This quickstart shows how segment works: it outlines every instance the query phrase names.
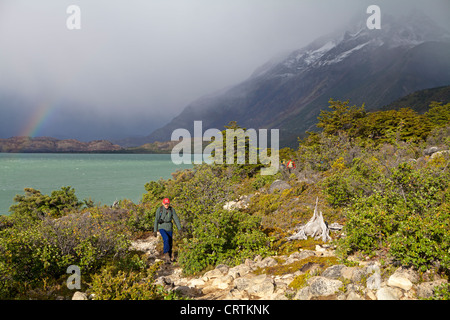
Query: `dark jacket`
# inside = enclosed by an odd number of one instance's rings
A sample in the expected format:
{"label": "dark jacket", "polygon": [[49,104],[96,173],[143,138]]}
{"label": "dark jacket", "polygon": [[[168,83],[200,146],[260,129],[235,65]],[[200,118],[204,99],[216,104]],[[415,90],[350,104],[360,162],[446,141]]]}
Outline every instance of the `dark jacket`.
{"label": "dark jacket", "polygon": [[[173,225],[172,220],[174,221],[179,231],[180,229],[181,231],[181,227],[179,219],[174,208],[170,206],[167,210],[164,206],[160,206],[156,211],[155,217],[154,228],[154,232],[158,232],[156,230],[163,229],[169,232],[173,232]],[[163,223],[159,223],[160,219],[164,221]]]}

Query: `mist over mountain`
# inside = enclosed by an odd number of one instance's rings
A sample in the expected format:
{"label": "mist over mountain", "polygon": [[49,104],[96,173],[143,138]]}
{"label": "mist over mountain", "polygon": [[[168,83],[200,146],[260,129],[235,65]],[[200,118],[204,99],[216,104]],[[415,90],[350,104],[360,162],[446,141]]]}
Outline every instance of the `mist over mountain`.
{"label": "mist over mountain", "polygon": [[351,104],[361,105],[365,102],[366,110],[377,110],[397,99],[418,90],[446,85],[450,83],[450,34],[422,13],[415,11],[401,18],[383,14],[381,30],[370,30],[366,25],[366,20],[362,20],[342,30],[338,30],[329,35],[321,37],[305,47],[270,61],[256,70],[250,78],[232,87],[199,99],[190,104],[168,124],[139,140],[128,139],[124,144],[130,146],[149,142],[170,140],[173,129],[184,128],[193,133],[193,123],[197,120],[203,120],[203,129],[214,128],[222,129],[230,121],[236,120],[240,126],[247,128],[273,128],[280,129],[280,146],[295,145],[297,138],[307,130],[313,129],[320,111],[327,108],[329,99],[350,100]]}

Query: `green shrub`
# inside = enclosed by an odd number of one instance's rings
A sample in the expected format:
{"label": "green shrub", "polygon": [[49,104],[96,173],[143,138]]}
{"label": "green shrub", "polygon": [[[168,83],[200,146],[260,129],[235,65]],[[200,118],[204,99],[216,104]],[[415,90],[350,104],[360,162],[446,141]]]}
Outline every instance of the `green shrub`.
{"label": "green shrub", "polygon": [[256,213],[261,216],[262,215],[268,215],[272,213],[278,209],[282,204],[283,198],[280,193],[266,194],[262,193],[252,197],[250,202],[251,206],[251,212]]}
{"label": "green shrub", "polygon": [[[222,171],[216,167],[207,165],[200,165],[195,167],[195,174],[192,175],[187,173],[177,176],[177,179],[168,182],[168,189],[172,192],[171,202],[174,206],[179,217],[187,231],[186,236],[192,236],[194,220],[199,219],[203,219],[202,216],[207,215],[222,207],[225,202],[231,198],[233,185],[230,181],[229,177],[223,175]],[[187,174],[189,178],[184,180]]]}
{"label": "green shrub", "polygon": [[428,269],[438,265],[440,269],[450,275],[450,206],[447,204],[437,208],[433,208],[424,214],[412,214],[406,219],[402,221],[397,232],[389,238],[391,255],[401,262],[404,265],[411,265],[422,271],[426,271]]}
{"label": "green shrub", "polygon": [[[11,228],[2,232],[0,236],[0,263],[3,273],[1,277],[8,279],[10,284],[15,285],[21,288],[29,285],[33,285],[41,281],[45,278],[56,274],[60,271],[61,263],[66,266],[70,265],[70,259],[61,255],[57,248],[49,243],[49,241],[42,236],[40,226],[36,226],[25,230],[18,230]],[[65,271],[58,274],[62,275]]]}
{"label": "green shrub", "polygon": [[340,132],[336,135],[328,135],[324,133],[308,132],[309,136],[300,142],[300,145],[297,153],[298,163],[297,168],[300,170],[311,170],[321,172],[331,169],[332,165],[338,158],[342,157],[346,159],[350,157],[349,152],[353,147],[347,134],[343,132]]}
{"label": "green shrub", "polygon": [[149,268],[138,271],[129,271],[117,270],[112,267],[104,268],[99,274],[95,274],[92,278],[91,288],[91,292],[94,296],[94,300],[158,300],[163,298],[163,290],[154,284],[154,276],[159,269],[161,263],[156,263]]}
{"label": "green shrub", "polygon": [[193,236],[189,239],[185,239],[184,243],[180,245],[179,258],[178,260],[183,269],[184,274],[194,274],[199,272],[210,266],[214,266],[219,263],[226,263],[232,265],[242,262],[243,259],[253,256],[257,254],[266,255],[270,253],[268,245],[269,241],[267,237],[260,229],[260,219],[244,213],[223,210],[219,210],[206,215],[202,215],[193,221]]}
{"label": "green shrub", "polygon": [[122,200],[119,205],[126,210],[127,214],[126,222],[125,223],[131,233],[138,236],[146,231],[153,231],[155,210],[152,210],[153,206],[149,205],[145,206],[141,205],[137,205],[128,200]]}
{"label": "green shrub", "polygon": [[429,167],[421,168],[415,168],[410,164],[404,163],[393,169],[391,176],[386,178],[385,188],[369,196],[357,198],[352,205],[346,209],[346,219],[345,232],[347,237],[340,240],[339,252],[346,254],[361,250],[366,253],[373,253],[384,246],[394,258],[405,265],[412,265],[424,271],[438,262],[443,270],[448,270],[450,245],[449,210],[448,202],[450,198],[449,190],[449,173],[438,168]]}
{"label": "green shrub", "polygon": [[[349,168],[343,167],[342,161],[337,161],[333,164],[330,176],[324,179],[321,184],[325,189],[328,203],[335,208],[340,207],[345,207],[351,205],[355,200],[365,196],[369,196],[376,192],[384,189],[386,181],[382,168],[378,159],[374,157],[367,157],[365,158],[354,158]],[[336,160],[343,160],[343,157]]]}
{"label": "green shrub", "polygon": [[278,178],[279,178],[280,175],[278,174],[276,175],[258,175],[254,178],[252,182],[252,186],[254,190],[258,190],[267,185],[269,185]]}
{"label": "green shrub", "polygon": [[401,203],[391,203],[391,199],[377,193],[370,196],[356,200],[351,207],[346,210],[346,223],[344,229],[346,237],[340,240],[340,246],[339,251],[349,254],[356,251],[361,251],[369,254],[382,247],[385,243],[388,235],[397,230],[398,226],[399,220],[404,213]]}
{"label": "green shrub", "polygon": [[432,297],[426,300],[450,300],[450,283],[445,283],[441,285],[434,288],[434,293]]}
{"label": "green shrub", "polygon": [[84,214],[73,214],[59,220],[54,220],[48,219],[43,222],[43,235],[52,245],[57,247],[62,254],[71,256],[74,264],[78,265],[84,272],[89,272],[94,271],[108,259],[112,257],[122,258],[127,252],[129,246],[129,242],[125,234],[121,231],[121,227],[108,219],[106,215]]}
{"label": "green shrub", "polygon": [[425,115],[429,120],[434,125],[437,127],[443,127],[447,126],[450,122],[450,103],[448,103],[444,105],[443,106],[441,102],[433,102],[430,104],[430,108],[425,114]]}
{"label": "green shrub", "polygon": [[[95,213],[89,214],[74,213],[59,219],[54,219],[47,217],[30,225],[16,224],[0,232],[0,278],[6,282],[1,293],[3,298],[9,298],[35,287],[44,285],[48,280],[57,279],[66,274],[67,267],[72,264],[80,267],[82,274],[87,275],[95,271],[112,259],[119,260],[125,258],[128,253],[129,243],[125,235],[117,224],[111,221],[106,217]],[[15,221],[14,216],[10,220]]]}
{"label": "green shrub", "polygon": [[163,180],[158,180],[160,181],[150,181],[149,183],[145,184],[145,189],[147,192],[144,196],[144,200],[148,202],[149,201],[151,201],[151,199],[162,199],[165,197],[166,187]]}
{"label": "green shrub", "polygon": [[50,216],[54,218],[60,217],[69,212],[81,208],[83,202],[79,202],[75,194],[75,190],[68,186],[66,187],[62,187],[61,190],[52,191],[51,196],[44,195],[38,190],[31,188],[25,188],[25,195],[15,195],[14,201],[18,203],[11,206],[10,210],[14,216],[27,220],[34,221],[45,216]]}

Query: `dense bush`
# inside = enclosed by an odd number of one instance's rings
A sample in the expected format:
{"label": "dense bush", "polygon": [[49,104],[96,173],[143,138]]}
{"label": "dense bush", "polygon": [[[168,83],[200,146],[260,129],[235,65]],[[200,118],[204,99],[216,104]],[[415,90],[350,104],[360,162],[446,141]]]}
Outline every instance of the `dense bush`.
{"label": "dense bush", "polygon": [[161,262],[152,265],[151,267],[140,270],[130,271],[125,271],[112,267],[105,267],[100,273],[96,274],[92,277],[91,290],[95,300],[155,300],[163,299],[167,294],[164,289],[154,284],[154,278],[156,273],[159,269]]}
{"label": "dense bush", "polygon": [[201,271],[210,266],[214,266],[219,263],[225,263],[231,265],[239,264],[246,258],[252,257],[257,254],[265,256],[270,253],[268,237],[260,230],[260,219],[244,213],[222,210],[218,210],[208,214],[198,216],[193,222],[192,230],[192,238],[186,239],[180,247],[179,256],[179,262],[182,267],[185,274],[193,274]]}
{"label": "dense bush", "polygon": [[349,106],[349,102],[335,101],[332,98],[329,102],[331,111],[321,111],[317,126],[322,129],[322,133],[327,136],[337,136],[343,133],[356,143],[367,147],[378,146],[384,143],[394,143],[400,141],[418,143],[425,140],[433,128],[447,126],[450,121],[450,104],[432,103],[428,112],[422,115],[409,108],[403,108],[399,110],[391,110],[370,112],[366,112],[363,104],[361,107],[353,106]]}
{"label": "dense bush", "polygon": [[[85,275],[96,271],[110,259],[119,259],[125,257],[129,244],[125,237],[116,230],[100,219],[86,218],[78,215],[64,221],[45,220],[26,229],[9,228],[1,232],[0,237],[0,277],[6,279],[9,284],[9,289],[20,288],[28,286],[32,287],[38,285],[47,279],[56,279],[65,274],[68,265],[77,265]],[[10,291],[6,290],[5,294]]]}
{"label": "dense bush", "polygon": [[[448,248],[446,237],[424,236],[429,232],[434,233],[438,231],[432,228],[431,220],[435,222],[442,233],[448,233],[447,225],[439,222],[447,216],[443,206],[448,200],[448,188],[449,174],[436,169],[428,168],[414,169],[410,164],[404,163],[393,169],[390,177],[384,177],[384,187],[378,190],[374,189],[374,193],[366,196],[362,195],[355,198],[354,202],[347,208],[347,222],[346,226],[347,236],[343,242],[343,246],[351,251],[360,250],[367,252],[373,251],[393,241],[395,245],[390,251],[393,255],[417,266],[430,264],[435,259],[445,258],[445,256],[435,255],[424,260],[408,258],[404,255],[420,255],[417,250],[422,250],[427,238],[434,239],[436,243],[429,243],[430,249],[434,246]],[[424,242],[414,250],[402,250],[398,245],[407,241],[397,241],[404,236],[405,232],[417,240],[419,245],[419,237]],[[419,235],[420,229],[426,234]]]}
{"label": "dense bush", "polygon": [[45,216],[59,217],[70,211],[78,209],[82,206],[82,202],[79,202],[75,194],[75,190],[68,186],[52,192],[50,196],[43,194],[38,190],[31,188],[25,188],[25,195],[17,195],[13,200],[18,203],[11,206],[10,210],[12,214],[18,217],[34,221]]}
{"label": "dense bush", "polygon": [[[36,205],[40,208],[39,202],[28,201],[34,196],[28,196],[20,199],[15,208],[21,208],[15,211],[13,215],[5,218],[8,222],[0,232],[0,277],[2,284],[0,288],[0,298],[12,298],[34,288],[44,287],[66,275],[67,267],[71,265],[79,266],[84,277],[88,277],[107,263],[114,260],[120,264],[127,260],[129,244],[126,225],[122,224],[124,212],[118,211],[112,213],[110,209],[92,208],[87,211],[74,211],[56,219],[46,214],[38,218],[32,213]],[[73,210],[73,203],[78,203],[75,197],[67,203],[67,207],[59,206],[60,212],[68,212]],[[36,198],[43,197],[39,192],[33,193]],[[24,209],[28,207],[29,211]]]}

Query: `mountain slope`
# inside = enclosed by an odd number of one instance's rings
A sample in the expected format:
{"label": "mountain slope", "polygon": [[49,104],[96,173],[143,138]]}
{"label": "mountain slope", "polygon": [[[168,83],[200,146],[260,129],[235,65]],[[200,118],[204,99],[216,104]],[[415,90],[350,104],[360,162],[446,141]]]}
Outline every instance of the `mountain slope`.
{"label": "mountain slope", "polygon": [[450,102],[450,86],[444,86],[442,87],[434,88],[417,91],[399,99],[387,105],[382,108],[383,110],[387,110],[405,108],[409,107],[416,111],[420,113],[426,112],[429,108],[430,103],[434,101],[443,103],[445,104]]}
{"label": "mountain slope", "polygon": [[425,16],[415,13],[404,18],[384,17],[381,30],[369,30],[362,22],[344,32],[339,32],[320,38],[304,48],[295,51],[283,59],[272,61],[261,67],[247,80],[219,94],[204,97],[192,103],[168,124],[154,132],[145,139],[149,141],[169,141],[172,131],[178,128],[185,128],[193,132],[193,121],[203,120],[203,128],[215,128],[222,129],[229,121],[236,120],[239,125],[248,128],[280,128],[280,145],[295,145],[297,139],[304,131],[313,129],[320,110],[327,108],[329,99],[350,100],[351,104],[366,104],[366,110],[376,110],[403,96],[418,90],[446,85],[450,84],[450,36],[448,32],[440,28]]}

